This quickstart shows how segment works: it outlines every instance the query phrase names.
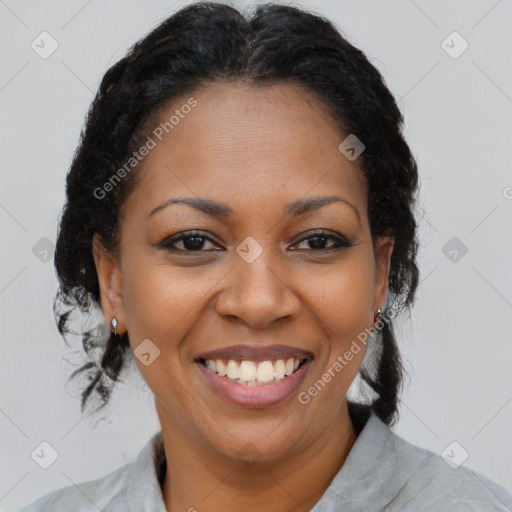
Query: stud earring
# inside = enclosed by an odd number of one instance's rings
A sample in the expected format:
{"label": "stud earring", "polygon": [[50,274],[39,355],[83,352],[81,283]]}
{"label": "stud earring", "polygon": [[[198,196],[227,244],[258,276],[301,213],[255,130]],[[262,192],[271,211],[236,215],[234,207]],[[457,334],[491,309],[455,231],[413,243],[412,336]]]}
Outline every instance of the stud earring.
{"label": "stud earring", "polygon": [[117,328],[118,322],[116,318],[117,317],[112,317],[111,322],[111,326],[113,330],[115,336],[117,337]]}

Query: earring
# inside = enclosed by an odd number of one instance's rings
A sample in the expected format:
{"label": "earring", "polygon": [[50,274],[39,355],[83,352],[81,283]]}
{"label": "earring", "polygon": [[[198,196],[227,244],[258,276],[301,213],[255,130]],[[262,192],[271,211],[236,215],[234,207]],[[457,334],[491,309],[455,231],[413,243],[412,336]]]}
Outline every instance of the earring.
{"label": "earring", "polygon": [[116,318],[117,317],[112,317],[111,322],[111,326],[113,330],[115,336],[117,337],[117,328],[118,322]]}
{"label": "earring", "polygon": [[379,307],[375,312],[374,315],[374,321],[377,321],[377,316],[379,320],[379,322],[382,316],[382,311]]}

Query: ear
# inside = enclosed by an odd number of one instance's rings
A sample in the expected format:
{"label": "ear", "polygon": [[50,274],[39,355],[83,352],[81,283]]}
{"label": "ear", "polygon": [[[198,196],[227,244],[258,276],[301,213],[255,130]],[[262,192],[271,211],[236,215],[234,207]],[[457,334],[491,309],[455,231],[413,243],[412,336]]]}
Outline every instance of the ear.
{"label": "ear", "polygon": [[92,250],[99,282],[100,294],[100,301],[107,326],[111,330],[111,321],[112,317],[116,317],[118,324],[116,329],[118,334],[123,334],[126,329],[126,325],[124,313],[124,308],[121,283],[121,272],[118,262],[115,258],[104,246],[98,233],[94,233],[92,243]]}
{"label": "ear", "polygon": [[372,314],[379,308],[383,311],[387,299],[389,279],[389,267],[394,244],[394,236],[386,236],[388,235],[377,238],[375,250],[375,260],[376,264],[374,294],[374,306]]}

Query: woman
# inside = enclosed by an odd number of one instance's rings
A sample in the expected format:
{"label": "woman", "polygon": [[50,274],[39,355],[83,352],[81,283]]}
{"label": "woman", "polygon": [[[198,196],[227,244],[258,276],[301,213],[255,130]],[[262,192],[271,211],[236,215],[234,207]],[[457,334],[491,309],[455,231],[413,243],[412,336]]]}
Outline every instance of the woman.
{"label": "woman", "polygon": [[[266,4],[247,19],[231,6],[197,2],[165,20],[106,73],[90,111],[67,181],[67,200],[60,222],[55,263],[61,286],[56,303],[60,330],[64,335],[73,305],[86,312],[99,305],[110,330],[99,362],[92,355],[102,340],[91,331],[84,333],[84,345],[91,352],[91,362],[80,370],[91,376],[82,398],[82,409],[99,398],[102,407],[130,356],[154,395],[161,428],[132,463],[96,480],[54,491],[23,510],[82,511],[325,511],[512,510],[512,494],[468,467],[451,467],[441,456],[412,445],[392,432],[402,383],[401,359],[393,333],[392,318],[412,304],[418,283],[416,223],[413,209],[418,182],[416,163],[402,135],[402,117],[379,72],[327,20],[296,8]],[[347,400],[347,391],[358,376],[370,397],[367,404]],[[57,304],[71,307],[59,313]]]}

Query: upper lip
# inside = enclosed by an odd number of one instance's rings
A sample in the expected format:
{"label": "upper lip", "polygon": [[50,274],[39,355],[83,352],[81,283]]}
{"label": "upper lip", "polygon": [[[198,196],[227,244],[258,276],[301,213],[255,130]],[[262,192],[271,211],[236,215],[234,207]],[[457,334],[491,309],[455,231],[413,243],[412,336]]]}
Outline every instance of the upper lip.
{"label": "upper lip", "polygon": [[312,356],[311,352],[301,349],[283,345],[256,346],[244,345],[234,345],[236,346],[226,347],[211,351],[202,353],[196,357],[196,360],[200,359],[213,360],[218,359],[231,360],[248,360],[258,362],[269,360],[276,360],[281,359],[286,360],[292,358],[300,360]]}

